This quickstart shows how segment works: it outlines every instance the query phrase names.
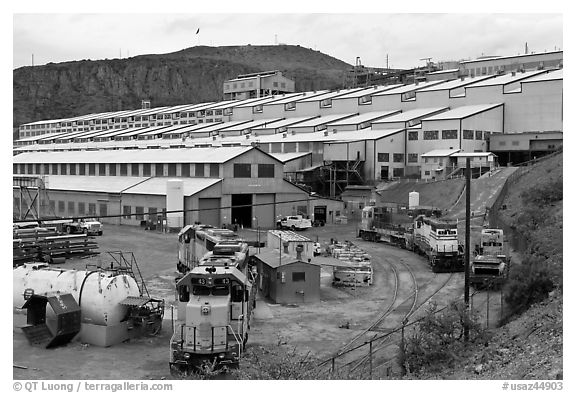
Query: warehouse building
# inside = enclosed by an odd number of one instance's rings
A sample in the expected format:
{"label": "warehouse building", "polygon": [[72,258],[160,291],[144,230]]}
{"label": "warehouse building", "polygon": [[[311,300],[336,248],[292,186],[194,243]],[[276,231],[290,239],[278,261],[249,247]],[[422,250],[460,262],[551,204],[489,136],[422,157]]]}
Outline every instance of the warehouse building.
{"label": "warehouse building", "polygon": [[512,72],[517,72],[525,70],[563,67],[563,51],[553,51],[551,52],[523,54],[511,56],[504,56],[480,58],[474,60],[464,61],[460,62],[460,75],[472,76],[476,76],[500,74]]}
{"label": "warehouse building", "polygon": [[281,74],[283,73],[277,70],[271,71],[240,75],[234,79],[228,80],[223,83],[223,93],[224,99],[241,99],[256,98],[278,94],[295,92],[295,82]]}

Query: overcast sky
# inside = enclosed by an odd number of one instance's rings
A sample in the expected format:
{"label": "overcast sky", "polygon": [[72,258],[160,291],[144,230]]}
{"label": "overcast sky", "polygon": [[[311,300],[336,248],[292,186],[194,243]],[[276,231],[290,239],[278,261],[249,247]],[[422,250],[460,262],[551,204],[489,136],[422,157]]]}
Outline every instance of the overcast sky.
{"label": "overcast sky", "polygon": [[433,61],[470,59],[483,55],[513,55],[523,53],[526,41],[530,52],[550,51],[563,47],[562,14],[411,14],[407,13],[335,14],[304,13],[294,14],[271,13],[265,14],[214,13],[146,14],[77,13],[67,14],[15,13],[13,19],[13,67],[30,66],[34,55],[34,65],[84,59],[98,60],[147,54],[167,53],[198,45],[218,46],[237,45],[272,45],[277,42],[313,48],[351,64],[359,56],[363,65],[385,68],[388,54],[390,67],[407,68],[423,64],[422,58],[431,57]]}

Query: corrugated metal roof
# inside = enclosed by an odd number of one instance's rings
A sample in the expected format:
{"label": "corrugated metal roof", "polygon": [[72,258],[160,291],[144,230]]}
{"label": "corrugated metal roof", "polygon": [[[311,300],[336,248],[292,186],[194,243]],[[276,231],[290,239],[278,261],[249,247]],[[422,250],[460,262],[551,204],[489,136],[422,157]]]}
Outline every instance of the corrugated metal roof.
{"label": "corrugated metal roof", "polygon": [[458,79],[450,81],[418,90],[417,94],[424,92],[435,91],[448,90],[457,88],[461,87],[482,81],[487,79],[494,78],[496,75],[486,75],[488,76],[483,76],[471,78],[465,78],[464,80]]}
{"label": "corrugated metal roof", "polygon": [[211,126],[214,123],[199,123],[199,124],[184,126],[186,125],[182,125],[182,128],[175,129],[171,131],[167,131],[163,132],[163,135],[167,135],[180,134],[194,131]]}
{"label": "corrugated metal roof", "polygon": [[563,78],[563,69],[558,69],[560,70],[555,70],[526,79],[521,82],[522,83],[536,82],[554,80],[562,80]]}
{"label": "corrugated metal roof", "polygon": [[434,108],[423,108],[415,109],[404,112],[381,119],[377,120],[373,122],[374,124],[381,123],[408,122],[408,121],[425,116],[430,116],[435,113],[448,109],[448,107],[438,107]]}
{"label": "corrugated metal roof", "polygon": [[535,71],[517,72],[513,75],[510,73],[498,76],[494,78],[490,78],[473,84],[466,86],[466,88],[471,88],[493,86],[504,85],[512,83],[535,76],[541,74],[545,72],[544,70],[539,70]]}
{"label": "corrugated metal roof", "polygon": [[465,118],[473,115],[487,111],[503,105],[502,103],[498,103],[494,104],[474,105],[458,107],[426,118],[421,121],[425,121],[448,120]]}
{"label": "corrugated metal roof", "polygon": [[378,119],[402,112],[399,110],[389,110],[391,111],[372,112],[368,112],[360,114],[356,116],[351,117],[337,121],[328,124],[328,127],[332,126],[349,125],[357,125],[368,122],[371,122]]}
{"label": "corrugated metal roof", "polygon": [[459,152],[451,155],[451,157],[474,157],[491,156],[489,155],[495,156],[495,154],[491,152]]}
{"label": "corrugated metal roof", "polygon": [[202,148],[166,149],[111,150],[91,151],[38,152],[26,153],[22,153],[13,157],[13,163],[223,163],[244,153],[253,148],[247,146],[245,147],[226,147],[210,149]]}
{"label": "corrugated metal roof", "polygon": [[315,96],[307,97],[303,99],[298,101],[298,103],[320,101],[326,99],[338,97],[343,95],[362,90],[365,90],[362,88],[354,88],[350,89],[345,89],[334,91],[324,94]]}
{"label": "corrugated metal roof", "polygon": [[315,92],[310,91],[306,92],[298,93],[293,96],[284,98],[281,99],[270,103],[265,104],[265,106],[268,105],[277,105],[289,103],[293,102],[297,102],[305,98],[309,98],[329,93],[329,90],[319,90]]}
{"label": "corrugated metal roof", "polygon": [[408,92],[415,91],[428,87],[445,82],[444,80],[440,80],[436,81],[420,82],[416,85],[417,84],[404,85],[404,86],[374,94],[375,98],[377,96],[401,94]]}
{"label": "corrugated metal roof", "polygon": [[287,118],[274,123],[269,125],[268,124],[264,124],[258,127],[251,128],[254,131],[269,129],[275,129],[283,127],[286,127],[307,121],[319,117],[317,116],[308,116],[304,117],[299,117]]}
{"label": "corrugated metal roof", "polygon": [[[403,128],[393,129],[373,130],[369,127],[361,130],[353,131],[345,131],[334,133],[329,133],[329,138],[330,136],[333,142],[346,142],[368,140],[375,140],[380,139],[387,136],[392,135],[404,130]],[[331,141],[326,141],[327,143]]]}
{"label": "corrugated metal roof", "polygon": [[385,91],[394,89],[403,86],[402,84],[397,84],[393,85],[380,86],[378,85],[369,87],[358,91],[353,92],[334,98],[334,100],[346,99],[364,97],[364,96],[373,95]]}
{"label": "corrugated metal roof", "polygon": [[269,119],[255,120],[253,121],[245,122],[235,125],[231,127],[227,127],[224,131],[228,132],[229,131],[243,131],[243,130],[256,128],[261,126],[269,124],[269,125],[273,126],[273,124],[283,119],[280,118],[273,118]]}
{"label": "corrugated metal roof", "polygon": [[243,107],[254,107],[254,106],[267,104],[293,97],[301,96],[301,93],[286,93],[282,95],[276,95],[260,97],[260,100],[251,102],[244,104],[239,105],[237,106],[238,108]]}
{"label": "corrugated metal roof", "polygon": [[134,185],[124,190],[123,194],[159,195],[166,195],[167,185],[168,180],[181,180],[183,183],[183,195],[188,196],[194,195],[199,192],[222,181],[222,179],[216,178],[190,178],[180,177],[176,178],[162,177],[153,177]]}
{"label": "corrugated metal roof", "polygon": [[292,254],[284,254],[280,255],[280,251],[267,248],[268,249],[261,248],[259,253],[254,254],[253,257],[258,259],[267,265],[274,269],[278,268],[282,266],[293,264],[298,262],[308,264],[317,268],[319,268],[320,265],[314,262],[315,258],[310,262],[304,261],[300,261],[296,259],[296,255]]}
{"label": "corrugated metal roof", "polygon": [[289,161],[313,154],[310,152],[294,152],[292,153],[270,153],[272,156],[283,163],[289,162]]}
{"label": "corrugated metal roof", "polygon": [[482,59],[469,60],[459,62],[462,64],[466,64],[470,63],[486,61],[495,60],[525,57],[542,55],[546,55],[563,53],[563,51],[553,51],[551,52],[543,52],[527,54],[512,55],[506,56],[491,57]]}
{"label": "corrugated metal roof", "polygon": [[439,149],[437,150],[433,150],[428,152],[421,155],[421,157],[442,157],[449,156],[460,151],[460,149]]}
{"label": "corrugated metal roof", "polygon": [[350,117],[358,115],[357,113],[350,113],[348,114],[335,114],[318,117],[301,123],[295,124],[287,128],[315,127],[319,125],[327,124]]}
{"label": "corrugated metal roof", "polygon": [[148,179],[148,177],[135,177],[113,176],[86,176],[64,175],[45,175],[44,182],[48,190],[63,190],[89,192],[119,193],[128,188]]}

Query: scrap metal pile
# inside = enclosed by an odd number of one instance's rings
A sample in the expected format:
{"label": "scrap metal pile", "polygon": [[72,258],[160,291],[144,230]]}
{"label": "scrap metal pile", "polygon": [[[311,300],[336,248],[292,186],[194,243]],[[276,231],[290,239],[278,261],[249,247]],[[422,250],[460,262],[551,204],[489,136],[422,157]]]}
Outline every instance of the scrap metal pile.
{"label": "scrap metal pile", "polygon": [[370,255],[360,248],[349,241],[342,243],[335,242],[329,246],[329,251],[332,256],[347,264],[344,266],[334,268],[334,272],[333,285],[355,286],[360,285],[372,285],[373,272],[370,259]]}
{"label": "scrap metal pile", "polygon": [[85,234],[78,234],[70,235],[61,233],[54,227],[37,227],[33,228],[13,228],[13,267],[19,266],[25,263],[34,262],[63,263],[65,259],[73,257],[86,257],[99,254],[96,250],[98,246],[94,238]]}

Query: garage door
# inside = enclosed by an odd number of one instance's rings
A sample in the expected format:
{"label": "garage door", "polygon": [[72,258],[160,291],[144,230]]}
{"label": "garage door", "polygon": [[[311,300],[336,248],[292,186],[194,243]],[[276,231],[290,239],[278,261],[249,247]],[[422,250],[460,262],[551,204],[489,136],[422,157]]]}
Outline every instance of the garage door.
{"label": "garage door", "polygon": [[[262,228],[274,228],[275,212],[275,194],[255,194],[254,203],[256,205],[253,209],[254,216],[258,218],[258,225]],[[260,204],[266,204],[264,205],[258,205]]]}
{"label": "garage door", "polygon": [[221,204],[220,198],[199,198],[199,221],[203,224],[208,225],[212,225],[216,227],[220,227],[220,211],[214,208],[220,208]]}

